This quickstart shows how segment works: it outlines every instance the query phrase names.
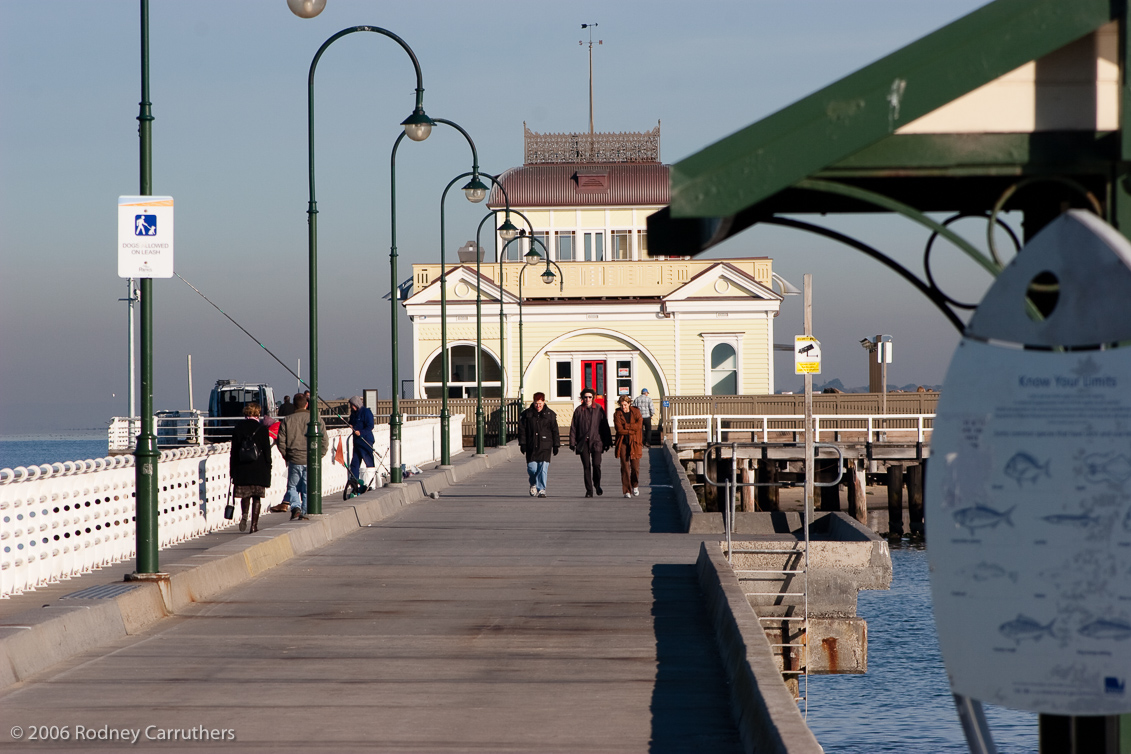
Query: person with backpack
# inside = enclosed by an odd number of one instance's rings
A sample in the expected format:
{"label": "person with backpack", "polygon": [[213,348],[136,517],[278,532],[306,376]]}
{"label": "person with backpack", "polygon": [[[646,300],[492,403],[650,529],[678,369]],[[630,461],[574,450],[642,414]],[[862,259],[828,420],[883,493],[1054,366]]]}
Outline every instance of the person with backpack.
{"label": "person with backpack", "polygon": [[232,430],[229,469],[230,479],[233,486],[233,496],[241,500],[241,517],[238,528],[241,532],[247,530],[250,511],[250,533],[257,532],[262,499],[271,483],[271,430],[260,422],[261,409],[258,403],[252,402],[245,405],[243,411],[244,420],[236,423]]}

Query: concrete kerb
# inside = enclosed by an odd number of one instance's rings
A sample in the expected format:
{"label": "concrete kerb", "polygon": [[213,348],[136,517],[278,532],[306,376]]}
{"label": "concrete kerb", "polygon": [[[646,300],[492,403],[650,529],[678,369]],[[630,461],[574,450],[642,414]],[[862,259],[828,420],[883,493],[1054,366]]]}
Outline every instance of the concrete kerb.
{"label": "concrete kerb", "polygon": [[244,538],[213,547],[206,552],[210,559],[200,563],[169,565],[167,579],[134,583],[132,589],[109,599],[74,600],[72,604],[56,604],[11,616],[0,623],[0,690],[21,681],[83,652],[139,632],[166,617],[241,584],[271,568],[392,515],[403,508],[449,486],[519,455],[517,442],[482,456],[462,458],[450,469],[429,471],[406,483],[377,489],[306,521],[283,524],[266,537]]}
{"label": "concrete kerb", "polygon": [[794,754],[822,754],[823,750],[805,722],[774,661],[770,644],[734,573],[730,568],[719,544],[703,542],[696,565],[698,579],[707,607],[730,686],[732,709],[746,752]]}
{"label": "concrete kerb", "polygon": [[710,513],[703,511],[697,496],[670,440],[665,439],[663,448],[665,461],[674,481],[673,489],[676,506],[686,531],[690,533],[715,533],[724,531],[722,513]]}

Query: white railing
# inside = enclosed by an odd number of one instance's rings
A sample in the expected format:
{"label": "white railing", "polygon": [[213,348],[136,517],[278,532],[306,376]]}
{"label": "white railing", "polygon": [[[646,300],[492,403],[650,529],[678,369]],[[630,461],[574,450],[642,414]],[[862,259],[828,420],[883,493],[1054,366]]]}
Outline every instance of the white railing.
{"label": "white railing", "polygon": [[[836,414],[832,415],[814,415],[815,441],[821,441],[822,435],[839,434],[841,440],[851,439],[855,435],[861,435],[864,442],[882,442],[881,434],[887,433],[887,441],[897,441],[903,438],[910,440],[912,433],[917,443],[926,442],[928,435],[933,429],[934,414],[915,414],[855,415]],[[680,423],[693,423],[699,426],[684,427],[683,433],[706,434],[706,442],[725,442],[725,435],[729,433],[745,433],[756,439],[760,435],[760,442],[769,442],[770,433],[804,432],[804,415],[689,415],[672,417],[672,443],[679,444]],[[727,422],[754,425],[741,427],[723,426]],[[915,426],[907,427],[894,425],[913,421]],[[770,427],[770,422],[793,425]],[[822,427],[822,421],[841,425]],[[845,427],[846,423],[860,425]]]}
{"label": "white railing", "polygon": [[[135,474],[132,454],[0,470],[0,599],[64,580],[135,556]],[[228,467],[230,442],[162,451],[158,464],[158,539],[162,548],[235,524],[223,518],[229,487]],[[437,418],[403,424],[403,456],[407,464],[420,465],[439,458],[440,430]],[[335,462],[338,447],[347,465],[352,455],[352,436],[348,428],[327,430],[328,452],[322,467],[322,492],[325,497],[344,490],[348,474],[345,466]],[[281,501],[286,489],[286,466],[279,455],[273,455],[272,482],[263,501],[264,509]],[[388,471],[388,425],[379,425],[374,432],[377,467]],[[453,454],[460,452],[462,414],[452,417]]]}

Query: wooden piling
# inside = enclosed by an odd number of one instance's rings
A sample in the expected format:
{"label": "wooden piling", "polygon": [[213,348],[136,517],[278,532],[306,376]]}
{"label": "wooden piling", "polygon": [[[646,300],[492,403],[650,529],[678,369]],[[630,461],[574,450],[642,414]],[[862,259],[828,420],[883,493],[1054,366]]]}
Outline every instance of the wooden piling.
{"label": "wooden piling", "polygon": [[[819,511],[841,511],[840,490],[840,485],[818,488],[820,501]],[[823,483],[831,483],[837,476],[840,459],[817,459],[815,463],[816,471],[815,480]]]}
{"label": "wooden piling", "polygon": [[[775,486],[756,487],[758,509],[762,511],[779,511],[779,487]],[[758,481],[763,484],[776,484],[778,480],[778,471],[777,462],[769,459],[762,459],[757,462],[757,469]]]}
{"label": "wooden piling", "polygon": [[903,473],[904,469],[902,465],[895,464],[888,467],[887,478],[888,508],[889,517],[888,536],[892,538],[901,538],[904,532],[903,521]]}
{"label": "wooden piling", "polygon": [[848,480],[848,513],[867,527],[868,521],[868,512],[866,495],[865,472],[857,467],[857,463],[850,460],[846,473]]}
{"label": "wooden piling", "polygon": [[922,539],[924,535],[924,506],[923,483],[923,467],[920,463],[907,467],[906,482],[908,494],[909,532],[913,539]]}
{"label": "wooden piling", "polygon": [[[740,492],[739,502],[740,500],[739,510],[746,512],[753,512],[757,511],[756,497],[755,488],[751,486],[744,486],[739,488]],[[754,473],[751,467],[751,459],[740,459],[737,478],[740,483],[744,484],[748,484],[753,481]]]}

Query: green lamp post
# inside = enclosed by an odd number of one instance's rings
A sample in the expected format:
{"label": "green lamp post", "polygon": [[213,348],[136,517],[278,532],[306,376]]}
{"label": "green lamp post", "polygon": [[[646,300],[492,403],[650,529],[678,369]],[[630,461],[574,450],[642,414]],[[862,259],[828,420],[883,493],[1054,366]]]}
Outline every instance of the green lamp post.
{"label": "green lamp post", "polygon": [[469,134],[459,125],[447,119],[435,118],[434,123],[449,125],[459,131],[466,139],[472,151],[473,159],[472,171],[459,174],[449,182],[442,193],[440,207],[441,319],[441,359],[442,377],[441,440],[441,466],[450,466],[450,435],[449,380],[450,376],[449,355],[447,344],[446,215],[446,196],[451,187],[464,178],[471,178],[462,188],[467,200],[473,203],[482,202],[487,196],[488,188],[479,177],[479,166],[476,146]]}
{"label": "green lamp post", "polygon": [[[135,446],[135,542],[137,575],[158,573],[158,500],[159,484],[158,463],[160,455],[153,429],[154,422],[153,395],[153,282],[151,278],[140,278],[141,311],[140,316],[140,371],[141,425]],[[141,92],[140,111],[137,117],[139,137],[140,195],[149,196],[152,192],[152,123],[154,119],[149,98],[149,0],[140,0],[141,44]]]}
{"label": "green lamp post", "polygon": [[[319,418],[318,403],[318,366],[317,245],[317,208],[315,196],[314,125],[314,81],[317,64],[328,47],[342,37],[358,32],[373,32],[390,38],[402,47],[409,56],[415,70],[417,84],[415,106],[411,114],[401,124],[404,129],[397,142],[405,136],[415,141],[423,141],[430,134],[433,122],[424,112],[422,76],[418,60],[410,47],[397,35],[383,28],[372,26],[357,26],[342,30],[326,40],[315,54],[310,67],[308,81],[308,157],[309,191],[308,216],[309,242],[309,356],[310,420],[307,432],[308,459],[307,466],[308,509],[311,514],[321,514],[321,493],[322,425]],[[395,233],[395,199],[394,195],[394,238],[391,255],[393,293],[392,297],[393,323],[393,410],[397,418],[396,327],[396,256]],[[318,7],[310,15],[317,15],[325,0],[294,0],[292,11],[297,4],[301,9]],[[399,464],[393,468],[393,481],[401,481]],[[399,434],[398,430],[396,451],[399,457]],[[310,17],[296,10],[296,15]]]}
{"label": "green lamp post", "polygon": [[[504,286],[504,268],[505,250],[510,241],[516,238],[519,233],[519,229],[511,223],[510,216],[511,212],[521,217],[533,231],[533,226],[525,215],[517,210],[509,210],[502,225],[499,226],[499,235],[504,241],[504,248],[498,253],[499,272],[498,281],[500,290],[499,303],[499,353],[502,358],[505,353],[504,300],[502,293]],[[500,407],[498,425],[497,447],[504,447],[507,441],[506,428],[506,368],[500,370]],[[501,210],[493,210],[492,214],[497,214]]]}
{"label": "green lamp post", "polygon": [[[477,388],[476,429],[476,453],[482,456],[485,452],[485,418],[483,406],[482,373],[482,294],[481,256],[479,252],[481,232],[486,220],[494,216],[495,212],[491,211],[481,220],[477,228],[475,241],[476,259],[476,350],[475,356]],[[508,194],[504,186],[493,175],[482,173],[481,175],[489,179],[503,194],[507,217],[504,223],[499,229],[500,234],[504,232],[510,234],[514,225],[509,223],[509,215],[511,211]],[[503,396],[500,390],[500,412],[503,408]],[[502,373],[502,353],[500,353],[500,377]],[[500,278],[499,284],[501,293],[502,282]]]}
{"label": "green lamp post", "polygon": [[[525,271],[543,259],[543,255],[531,246],[524,256],[525,263],[519,275],[519,385],[518,398],[520,403],[524,402],[524,384],[525,366],[523,349],[524,345],[523,326],[523,282]],[[557,279],[559,280],[559,292],[564,291],[564,275],[559,265],[551,260],[544,244],[541,240],[531,236],[531,241],[538,244],[547,252],[545,256],[546,266],[540,277],[545,284],[550,285]],[[558,271],[557,277],[550,267],[551,263]],[[520,235],[519,240],[526,236]]]}

